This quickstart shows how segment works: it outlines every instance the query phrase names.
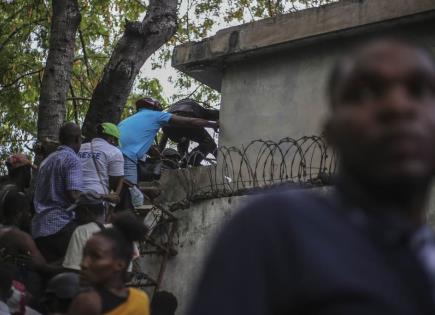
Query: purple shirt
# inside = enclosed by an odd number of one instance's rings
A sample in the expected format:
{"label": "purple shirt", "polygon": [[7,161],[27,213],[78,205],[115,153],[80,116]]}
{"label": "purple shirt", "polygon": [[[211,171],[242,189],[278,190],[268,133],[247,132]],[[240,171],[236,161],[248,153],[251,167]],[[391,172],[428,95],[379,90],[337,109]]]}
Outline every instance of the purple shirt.
{"label": "purple shirt", "polygon": [[34,238],[48,236],[56,233],[73,220],[74,214],[72,211],[68,212],[64,211],[73,204],[68,197],[66,192],[73,190],[82,191],[82,174],[81,163],[75,151],[67,146],[60,146],[57,151],[51,154],[41,163],[36,181],[36,186],[34,200],[35,211],[36,213],[32,221],[32,234]]}

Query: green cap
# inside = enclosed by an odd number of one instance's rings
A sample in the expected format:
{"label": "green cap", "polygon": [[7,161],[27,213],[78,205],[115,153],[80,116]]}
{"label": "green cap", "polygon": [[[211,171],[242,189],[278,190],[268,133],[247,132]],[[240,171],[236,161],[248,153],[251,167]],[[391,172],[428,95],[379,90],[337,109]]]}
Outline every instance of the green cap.
{"label": "green cap", "polygon": [[107,122],[101,124],[103,131],[103,133],[114,137],[118,139],[120,138],[120,133],[118,128],[115,124]]}

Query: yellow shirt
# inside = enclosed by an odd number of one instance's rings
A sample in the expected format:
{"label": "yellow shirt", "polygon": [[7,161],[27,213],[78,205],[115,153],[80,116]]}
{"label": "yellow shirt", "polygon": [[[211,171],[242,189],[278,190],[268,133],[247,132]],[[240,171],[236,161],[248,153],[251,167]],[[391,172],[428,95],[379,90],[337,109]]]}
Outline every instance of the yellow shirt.
{"label": "yellow shirt", "polygon": [[148,297],[145,292],[134,288],[129,288],[129,294],[128,298],[126,302],[120,305],[108,313],[103,313],[106,315],[150,315],[149,306],[149,301]]}

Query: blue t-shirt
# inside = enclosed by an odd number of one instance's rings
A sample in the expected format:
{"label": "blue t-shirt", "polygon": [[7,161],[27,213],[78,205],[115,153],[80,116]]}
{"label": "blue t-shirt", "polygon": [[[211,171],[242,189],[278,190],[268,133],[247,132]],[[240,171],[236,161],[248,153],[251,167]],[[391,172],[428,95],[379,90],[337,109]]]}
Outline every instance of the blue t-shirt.
{"label": "blue t-shirt", "polygon": [[159,129],[170,120],[172,114],[166,112],[162,112],[145,109],[140,109],[137,113],[120,122],[118,126],[120,131],[120,145],[122,153],[132,160],[136,161],[144,156],[150,148]]}

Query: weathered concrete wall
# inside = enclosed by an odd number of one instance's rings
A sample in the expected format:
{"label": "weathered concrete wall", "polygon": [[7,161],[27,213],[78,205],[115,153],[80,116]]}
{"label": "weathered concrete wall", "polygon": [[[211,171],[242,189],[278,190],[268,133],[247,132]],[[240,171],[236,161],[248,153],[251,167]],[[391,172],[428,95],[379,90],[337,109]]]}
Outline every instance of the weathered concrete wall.
{"label": "weathered concrete wall", "polygon": [[[293,138],[320,134],[322,130],[322,124],[328,110],[327,106],[326,85],[328,75],[335,61],[346,48],[356,42],[358,38],[343,40],[331,40],[270,55],[227,65],[222,82],[221,129],[219,144],[223,146],[234,146],[239,147],[246,144],[255,139],[266,139],[277,140],[289,136]],[[432,33],[435,28],[435,21],[403,28],[398,27],[394,30],[393,35],[408,35],[435,52],[435,38]],[[379,30],[378,35],[383,33]],[[391,30],[385,33],[390,34]]]}
{"label": "weathered concrete wall", "polygon": [[[194,290],[195,284],[201,271],[202,263],[209,250],[213,239],[226,221],[232,216],[249,197],[231,197],[225,198],[213,199],[192,204],[189,209],[177,211],[176,215],[179,220],[179,225],[178,232],[175,238],[175,247],[178,252],[177,256],[170,259],[167,265],[162,284],[161,289],[166,290],[172,293],[177,297],[179,307],[176,313],[182,315]],[[157,256],[146,256],[141,258],[139,263],[142,269],[148,273],[157,276],[160,265],[160,258]]]}
{"label": "weathered concrete wall", "polygon": [[[222,92],[220,146],[230,146],[241,147],[256,139],[278,140],[284,137],[297,137],[321,134],[322,122],[327,112],[325,89],[327,76],[334,62],[347,47],[371,34],[382,35],[405,35],[423,44],[435,52],[434,20],[435,4],[434,0],[347,0],[342,3],[254,23],[221,31],[213,38],[180,47],[174,53],[173,64],[179,69]],[[188,204],[189,208],[175,213],[179,220],[179,228],[176,240],[177,256],[171,259],[167,266],[161,289],[174,293],[180,302],[177,314],[182,314],[191,296],[197,278],[201,271],[202,262],[210,247],[212,240],[222,226],[249,197],[231,197],[214,199]],[[162,180],[164,191],[159,200],[167,205],[181,201],[188,195],[195,194],[196,187],[203,187],[202,183],[210,182],[208,171],[204,169],[195,174],[182,171],[166,174]],[[160,259],[156,257],[142,257],[140,263],[142,268],[151,274],[157,274]],[[430,222],[435,222],[435,191],[433,200],[428,204]],[[200,184],[191,185],[192,181]]]}

